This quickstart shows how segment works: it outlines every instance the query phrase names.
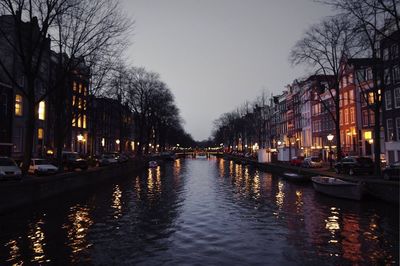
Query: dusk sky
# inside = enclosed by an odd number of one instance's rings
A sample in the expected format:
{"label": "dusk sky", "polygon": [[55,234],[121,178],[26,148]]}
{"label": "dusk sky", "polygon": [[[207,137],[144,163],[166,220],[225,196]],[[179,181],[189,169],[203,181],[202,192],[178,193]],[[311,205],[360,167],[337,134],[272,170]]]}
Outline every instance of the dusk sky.
{"label": "dusk sky", "polygon": [[276,94],[281,92],[286,84],[290,83],[296,78],[304,76],[309,72],[305,67],[292,67],[288,61],[289,51],[307,28],[333,12],[329,8],[310,0],[253,0],[247,1],[231,0],[124,0],[125,11],[135,19],[135,28],[132,37],[132,45],[127,53],[130,62],[136,66],[142,66],[161,75],[161,79],[168,84],[175,97],[185,123],[185,128],[197,141],[210,137],[214,121],[223,113],[231,111],[246,101],[253,101],[263,90]]}

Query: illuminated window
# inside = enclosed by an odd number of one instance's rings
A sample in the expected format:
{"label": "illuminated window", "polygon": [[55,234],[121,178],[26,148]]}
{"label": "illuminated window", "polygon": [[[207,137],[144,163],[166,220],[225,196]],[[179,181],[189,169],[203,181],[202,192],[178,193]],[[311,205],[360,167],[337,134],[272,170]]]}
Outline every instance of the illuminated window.
{"label": "illuminated window", "polygon": [[374,93],[372,92],[371,91],[368,95],[368,102],[369,104],[373,104],[374,102]]}
{"label": "illuminated window", "polygon": [[22,116],[23,114],[23,100],[21,95],[17,94],[16,93],[15,100],[15,115],[18,116]]}
{"label": "illuminated window", "polygon": [[353,123],[355,122],[355,115],[354,108],[350,108],[350,122]]}
{"label": "illuminated window", "polygon": [[76,102],[76,97],[77,96],[73,95],[72,102],[72,106],[75,106]]}
{"label": "illuminated window", "polygon": [[75,81],[73,83],[73,91],[75,91],[76,93],[77,89],[77,85]]}
{"label": "illuminated window", "polygon": [[42,100],[39,104],[38,111],[38,116],[39,120],[45,120],[45,102],[43,101]]}
{"label": "illuminated window", "polygon": [[77,120],[78,123],[77,124],[78,128],[81,128],[82,125],[81,120],[79,117]]}
{"label": "illuminated window", "polygon": [[345,124],[348,124],[349,122],[349,117],[348,116],[349,112],[348,114],[348,109],[345,109],[344,112],[344,120]]}
{"label": "illuminated window", "polygon": [[82,122],[83,126],[83,128],[87,129],[86,128],[86,115],[83,115],[82,121],[83,120]]}
{"label": "illuminated window", "polygon": [[86,86],[83,88],[84,92],[85,97],[87,94],[87,88]]}
{"label": "illuminated window", "polygon": [[87,104],[86,100],[83,100],[83,109],[86,110],[87,108]]}
{"label": "illuminated window", "polygon": [[44,133],[43,128],[38,128],[37,137],[38,135],[38,140],[42,140],[44,135]]}
{"label": "illuminated window", "polygon": [[76,119],[74,118],[72,118],[72,126],[75,127],[76,127]]}
{"label": "illuminated window", "polygon": [[79,93],[82,93],[83,91],[83,89],[82,84],[79,84]]}
{"label": "illuminated window", "polygon": [[80,98],[78,98],[78,108],[81,109],[82,109],[82,99]]}

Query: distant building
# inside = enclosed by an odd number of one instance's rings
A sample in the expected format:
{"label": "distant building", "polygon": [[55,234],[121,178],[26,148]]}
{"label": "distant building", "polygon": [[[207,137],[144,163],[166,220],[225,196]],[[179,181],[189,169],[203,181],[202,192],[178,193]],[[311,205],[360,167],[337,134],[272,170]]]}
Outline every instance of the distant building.
{"label": "distant building", "polygon": [[118,100],[107,98],[96,98],[92,97],[90,100],[91,105],[90,120],[90,142],[92,145],[91,150],[92,154],[100,154],[106,152],[132,152],[135,148],[134,139],[133,116],[128,106],[121,104]]}

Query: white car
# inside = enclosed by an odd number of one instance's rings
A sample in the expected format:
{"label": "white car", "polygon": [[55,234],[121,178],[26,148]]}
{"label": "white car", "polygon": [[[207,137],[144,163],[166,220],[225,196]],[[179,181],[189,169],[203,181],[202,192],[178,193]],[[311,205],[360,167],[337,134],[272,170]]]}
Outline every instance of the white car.
{"label": "white car", "polygon": [[21,179],[22,174],[21,170],[17,165],[15,162],[15,161],[8,157],[0,157],[0,179]]}
{"label": "white car", "polygon": [[303,166],[306,167],[315,168],[319,168],[323,166],[323,164],[322,160],[318,157],[314,156],[309,156],[311,157],[306,157],[303,162]]}
{"label": "white car", "polygon": [[39,159],[35,158],[31,160],[31,161],[28,172],[32,174],[38,175],[43,174],[53,174],[57,173],[58,169],[58,168],[50,163],[47,160],[43,159]]}

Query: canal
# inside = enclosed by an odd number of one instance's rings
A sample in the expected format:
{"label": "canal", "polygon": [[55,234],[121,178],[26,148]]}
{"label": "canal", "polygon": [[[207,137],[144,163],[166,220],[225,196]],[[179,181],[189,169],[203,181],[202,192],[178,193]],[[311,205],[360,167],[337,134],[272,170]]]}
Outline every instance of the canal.
{"label": "canal", "polygon": [[1,215],[0,226],[0,265],[56,264],[113,265],[283,265],[378,265],[399,264],[399,211],[398,206],[368,199],[362,202],[335,199],[316,193],[310,184],[303,185],[293,184],[270,174],[261,172],[249,166],[240,165],[221,159],[180,159],[133,176],[119,178],[95,187],[85,189],[10,213]]}

